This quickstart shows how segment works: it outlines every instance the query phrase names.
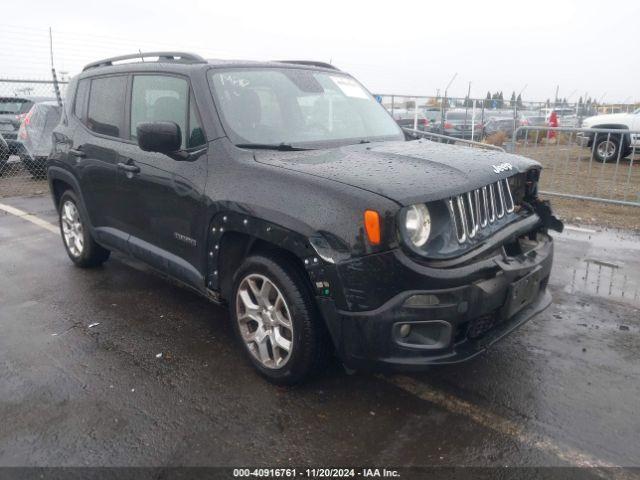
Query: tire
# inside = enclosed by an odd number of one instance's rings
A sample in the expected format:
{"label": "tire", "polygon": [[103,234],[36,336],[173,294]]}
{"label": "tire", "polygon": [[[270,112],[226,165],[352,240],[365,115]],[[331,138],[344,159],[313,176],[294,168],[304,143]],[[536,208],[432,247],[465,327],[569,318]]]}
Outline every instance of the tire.
{"label": "tire", "polygon": [[58,207],[60,229],[64,247],[69,257],[75,265],[81,268],[87,268],[96,267],[104,263],[110,257],[110,251],[99,245],[95,241],[92,237],[85,218],[80,207],[80,202],[73,191],[67,190],[62,195]]}
{"label": "tire", "polygon": [[[620,146],[621,140],[620,135],[614,134],[605,134],[601,133],[596,135],[592,148],[594,159],[603,163],[612,162],[616,162],[620,153]],[[619,158],[623,158],[622,154]]]}
{"label": "tire", "polygon": [[[230,301],[230,314],[236,335],[251,363],[262,376],[274,384],[293,385],[308,379],[322,370],[328,359],[329,343],[327,331],[321,319],[311,293],[300,270],[283,255],[254,255],[246,258],[234,276],[232,295]],[[290,344],[288,352],[278,345]],[[267,295],[258,297],[257,290]],[[265,282],[270,282],[271,286],[265,289]],[[281,296],[284,303],[277,301]]]}

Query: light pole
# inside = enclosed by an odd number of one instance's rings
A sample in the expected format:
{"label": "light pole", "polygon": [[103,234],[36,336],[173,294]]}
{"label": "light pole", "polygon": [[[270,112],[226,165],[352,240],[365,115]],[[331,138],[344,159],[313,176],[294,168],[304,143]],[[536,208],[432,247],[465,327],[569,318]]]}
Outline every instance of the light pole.
{"label": "light pole", "polygon": [[444,125],[445,119],[446,105],[448,101],[448,89],[451,85],[457,76],[457,72],[456,71],[451,79],[447,85],[444,92],[444,97],[441,109],[441,133],[444,133]]}
{"label": "light pole", "polygon": [[447,85],[445,89],[444,95],[445,101],[448,97],[448,89],[451,85],[457,76],[457,72],[456,72],[451,79]]}

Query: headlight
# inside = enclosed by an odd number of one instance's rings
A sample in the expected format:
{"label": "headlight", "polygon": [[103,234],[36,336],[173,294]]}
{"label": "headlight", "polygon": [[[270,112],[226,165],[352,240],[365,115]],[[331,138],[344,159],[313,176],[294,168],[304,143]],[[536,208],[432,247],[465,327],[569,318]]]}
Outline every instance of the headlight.
{"label": "headlight", "polygon": [[405,229],[411,242],[417,247],[423,246],[428,240],[431,230],[431,218],[428,208],[423,204],[417,204],[408,208],[405,215]]}

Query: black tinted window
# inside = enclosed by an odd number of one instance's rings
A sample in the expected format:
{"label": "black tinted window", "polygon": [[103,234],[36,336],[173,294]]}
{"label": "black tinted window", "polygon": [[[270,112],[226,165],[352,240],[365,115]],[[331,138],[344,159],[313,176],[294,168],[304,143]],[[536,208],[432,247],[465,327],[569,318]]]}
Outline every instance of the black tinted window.
{"label": "black tinted window", "polygon": [[74,114],[79,118],[83,120],[85,119],[86,108],[86,104],[88,99],[89,89],[89,79],[84,79],[79,81],[76,93],[74,104]]}
{"label": "black tinted window", "polygon": [[122,136],[123,132],[123,116],[126,86],[126,76],[116,76],[114,77],[96,78],[91,81],[91,86],[89,98],[89,107],[87,117],[87,124],[88,128],[97,133],[117,137]]}

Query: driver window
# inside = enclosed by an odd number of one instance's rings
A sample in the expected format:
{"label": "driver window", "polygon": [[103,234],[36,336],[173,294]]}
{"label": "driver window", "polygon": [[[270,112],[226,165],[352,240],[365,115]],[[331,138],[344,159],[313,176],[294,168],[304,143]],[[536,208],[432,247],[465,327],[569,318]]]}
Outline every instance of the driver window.
{"label": "driver window", "polygon": [[133,79],[133,83],[131,107],[131,139],[136,140],[136,128],[139,123],[167,121],[174,122],[179,126],[182,134],[181,148],[186,148],[186,141],[188,120],[189,86],[185,79],[170,76],[152,75],[136,75]]}

